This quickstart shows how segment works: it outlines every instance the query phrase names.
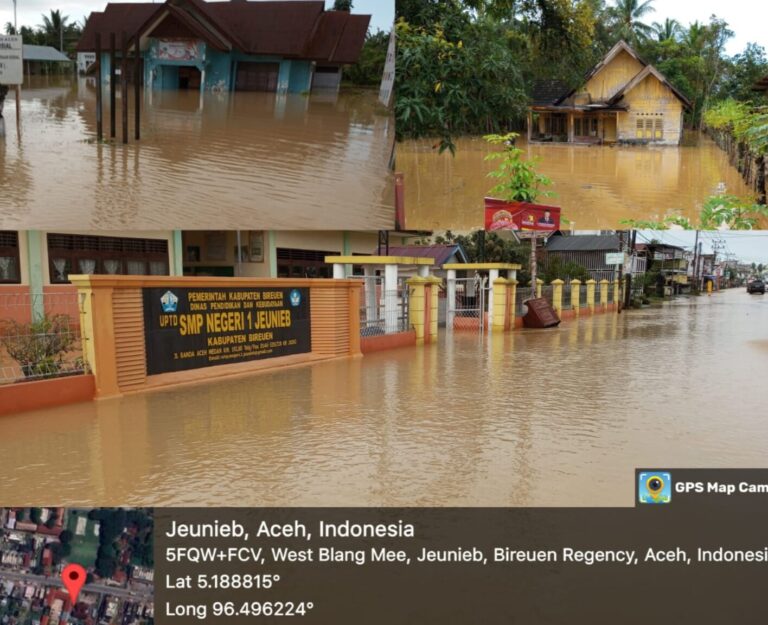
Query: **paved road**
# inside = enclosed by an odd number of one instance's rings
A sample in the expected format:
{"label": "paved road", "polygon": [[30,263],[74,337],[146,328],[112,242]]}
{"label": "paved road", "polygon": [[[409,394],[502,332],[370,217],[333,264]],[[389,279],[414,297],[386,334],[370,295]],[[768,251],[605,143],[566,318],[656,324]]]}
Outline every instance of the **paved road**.
{"label": "paved road", "polygon": [[[90,584],[83,587],[83,591],[101,594],[107,594],[113,596],[136,601],[143,600],[153,600],[153,588],[150,584],[146,590],[138,590],[132,591],[127,589],[99,584]],[[0,570],[0,580],[6,579],[36,583],[51,587],[63,587],[61,580],[55,577],[50,577],[14,571]]]}

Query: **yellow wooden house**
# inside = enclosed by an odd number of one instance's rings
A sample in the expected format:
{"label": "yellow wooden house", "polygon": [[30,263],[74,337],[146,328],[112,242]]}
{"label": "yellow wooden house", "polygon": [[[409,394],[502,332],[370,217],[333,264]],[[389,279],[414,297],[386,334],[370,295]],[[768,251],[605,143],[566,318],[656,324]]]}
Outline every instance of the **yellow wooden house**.
{"label": "yellow wooden house", "polygon": [[682,136],[684,111],[690,108],[689,100],[667,80],[656,68],[642,60],[630,45],[620,40],[596,66],[592,68],[579,88],[564,91],[556,82],[541,83],[536,86],[528,115],[528,141],[542,141],[580,143],[629,143],[679,145]]}

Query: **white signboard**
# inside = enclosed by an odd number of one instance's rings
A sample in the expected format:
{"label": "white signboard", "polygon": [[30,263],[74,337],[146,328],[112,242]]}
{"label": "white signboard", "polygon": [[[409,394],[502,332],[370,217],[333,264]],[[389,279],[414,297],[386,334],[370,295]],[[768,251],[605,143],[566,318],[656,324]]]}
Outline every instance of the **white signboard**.
{"label": "white signboard", "polygon": [[624,254],[620,252],[615,253],[606,253],[606,257],[605,264],[608,265],[619,265],[624,264]]}
{"label": "white signboard", "polygon": [[19,85],[23,83],[22,39],[19,35],[0,35],[0,84],[9,85]]}

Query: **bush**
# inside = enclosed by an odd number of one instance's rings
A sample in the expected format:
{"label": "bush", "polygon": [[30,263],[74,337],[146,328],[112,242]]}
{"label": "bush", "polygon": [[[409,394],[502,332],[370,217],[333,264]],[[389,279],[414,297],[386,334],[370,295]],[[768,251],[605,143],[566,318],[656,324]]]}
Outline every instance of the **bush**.
{"label": "bush", "polygon": [[13,320],[5,320],[0,327],[0,343],[8,353],[20,366],[24,377],[48,378],[57,376],[63,367],[63,355],[71,350],[76,340],[75,333],[70,329],[71,321],[69,315],[59,314],[52,316],[46,315],[35,321],[23,324]]}

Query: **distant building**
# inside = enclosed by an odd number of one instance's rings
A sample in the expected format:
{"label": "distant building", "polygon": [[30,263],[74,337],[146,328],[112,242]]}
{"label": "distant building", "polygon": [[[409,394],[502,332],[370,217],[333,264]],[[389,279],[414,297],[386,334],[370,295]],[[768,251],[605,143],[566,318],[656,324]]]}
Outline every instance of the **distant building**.
{"label": "distant building", "polygon": [[528,141],[544,141],[578,143],[649,143],[678,146],[682,136],[684,111],[690,108],[690,101],[655,68],[642,60],[630,45],[620,40],[588,74],[579,88],[567,90],[561,82],[543,81],[535,85],[528,117]]}
{"label": "distant building", "polygon": [[67,56],[54,48],[49,46],[43,46],[23,44],[22,55],[25,75],[38,75],[56,73],[69,70],[72,62]]}
{"label": "distant building", "polygon": [[325,11],[323,0],[285,1],[253,1],[207,2],[203,0],[169,0],[164,3],[109,3],[103,12],[92,12],[77,47],[78,54],[95,53],[97,33],[101,40],[101,71],[104,82],[109,80],[110,36],[115,35],[119,63],[123,32],[127,33],[130,59],[128,66],[129,79],[133,79],[134,66],[133,53],[135,40],[140,44],[140,69],[143,83],[153,89],[193,89],[203,91],[262,91],[284,93],[302,93],[314,88],[339,89],[342,65],[358,62],[371,16],[352,14],[346,11]]}
{"label": "distant building", "polygon": [[[594,280],[599,281],[603,279],[612,280],[616,278],[616,265],[606,263],[607,254],[621,252],[621,245],[618,235],[614,234],[582,235],[575,235],[556,233],[547,240],[543,261],[545,265],[553,258],[559,258],[562,263],[574,263],[585,268]],[[640,274],[645,273],[646,265],[645,257],[628,256],[629,266],[624,267],[624,273]]]}

